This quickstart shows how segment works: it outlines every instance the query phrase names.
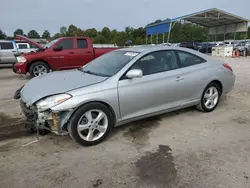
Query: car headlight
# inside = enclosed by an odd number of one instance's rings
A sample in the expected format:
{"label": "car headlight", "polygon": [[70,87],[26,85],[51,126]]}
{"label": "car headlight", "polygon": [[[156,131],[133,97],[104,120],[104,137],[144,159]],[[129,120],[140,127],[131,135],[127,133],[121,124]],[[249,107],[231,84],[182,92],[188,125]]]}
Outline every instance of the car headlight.
{"label": "car headlight", "polygon": [[18,56],[17,58],[17,62],[20,63],[25,63],[27,61],[25,57],[23,56]]}
{"label": "car headlight", "polygon": [[37,102],[36,107],[37,105],[38,111],[44,111],[49,109],[55,106],[64,102],[72,97],[71,95],[67,94],[59,94],[57,95],[51,96],[41,100]]}

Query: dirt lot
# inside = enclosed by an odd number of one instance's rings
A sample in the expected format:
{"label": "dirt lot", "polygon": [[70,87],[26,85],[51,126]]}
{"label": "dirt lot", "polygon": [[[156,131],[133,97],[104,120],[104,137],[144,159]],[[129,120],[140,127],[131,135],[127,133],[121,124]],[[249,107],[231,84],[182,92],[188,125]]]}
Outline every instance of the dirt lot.
{"label": "dirt lot", "polygon": [[201,113],[191,108],[137,122],[115,129],[110,137],[103,143],[93,147],[82,147],[77,145],[68,137],[62,137],[49,134],[40,138],[39,142],[26,146],[22,146],[36,139],[36,135],[27,133],[24,129],[24,120],[18,102],[12,99],[15,90],[28,81],[28,77],[15,76],[10,69],[0,68],[0,179],[1,187],[74,187],[89,188],[93,187],[106,188],[118,187],[123,188],[161,187],[198,188],[237,188],[250,188],[250,182],[250,73],[250,58],[242,58],[238,59],[223,59],[232,66],[237,77],[235,90],[221,99],[221,103],[213,113]]}

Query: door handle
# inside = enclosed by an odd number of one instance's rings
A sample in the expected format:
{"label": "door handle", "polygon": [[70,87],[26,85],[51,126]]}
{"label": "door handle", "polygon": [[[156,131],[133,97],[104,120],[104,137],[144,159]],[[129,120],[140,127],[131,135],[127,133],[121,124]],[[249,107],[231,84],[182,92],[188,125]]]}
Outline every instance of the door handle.
{"label": "door handle", "polygon": [[175,80],[178,81],[180,81],[184,79],[183,77],[179,76],[177,76]]}
{"label": "door handle", "polygon": [[74,52],[68,52],[68,54],[74,54]]}
{"label": "door handle", "polygon": [[13,51],[11,52],[15,52],[17,51]]}
{"label": "door handle", "polygon": [[93,52],[90,51],[85,52],[89,54]]}

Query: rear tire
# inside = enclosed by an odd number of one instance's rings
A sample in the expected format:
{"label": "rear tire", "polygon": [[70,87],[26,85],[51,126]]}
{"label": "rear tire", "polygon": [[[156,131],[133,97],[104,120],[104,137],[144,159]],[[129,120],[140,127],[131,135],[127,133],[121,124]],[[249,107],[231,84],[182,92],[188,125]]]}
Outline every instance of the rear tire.
{"label": "rear tire", "polygon": [[196,110],[197,109],[204,112],[212,112],[216,108],[219,103],[220,98],[222,91],[222,89],[215,83],[211,82],[205,89],[202,95],[200,103],[196,106]]}
{"label": "rear tire", "polygon": [[86,146],[90,146],[95,145],[103,141],[108,135],[112,128],[114,124],[114,120],[113,115],[108,107],[101,103],[94,102],[82,106],[73,114],[68,125],[68,130],[69,134],[74,141],[81,145]]}
{"label": "rear tire", "polygon": [[46,74],[50,72],[50,68],[49,67],[46,63],[42,62],[34,62],[36,63],[32,63],[29,69],[29,72],[32,77],[36,77],[41,75]]}

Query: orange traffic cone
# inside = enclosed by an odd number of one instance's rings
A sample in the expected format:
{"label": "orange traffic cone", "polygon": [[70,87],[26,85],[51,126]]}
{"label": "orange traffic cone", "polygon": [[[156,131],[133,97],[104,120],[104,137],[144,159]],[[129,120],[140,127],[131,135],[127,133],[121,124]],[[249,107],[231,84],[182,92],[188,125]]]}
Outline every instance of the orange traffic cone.
{"label": "orange traffic cone", "polygon": [[240,57],[240,54],[238,50],[236,52],[236,57]]}

